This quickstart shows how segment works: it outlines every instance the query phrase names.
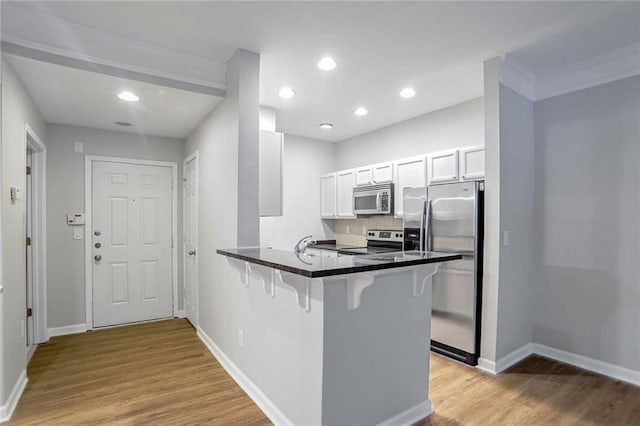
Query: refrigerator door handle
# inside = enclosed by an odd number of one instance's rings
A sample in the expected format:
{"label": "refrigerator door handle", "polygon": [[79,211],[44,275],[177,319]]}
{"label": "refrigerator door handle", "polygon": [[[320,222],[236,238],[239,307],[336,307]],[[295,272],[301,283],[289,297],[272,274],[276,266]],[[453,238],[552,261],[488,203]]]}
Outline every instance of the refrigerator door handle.
{"label": "refrigerator door handle", "polygon": [[431,243],[430,239],[431,231],[431,222],[432,206],[432,202],[430,199],[426,205],[426,226],[425,247],[426,251],[430,251],[431,249]]}
{"label": "refrigerator door handle", "polygon": [[425,199],[422,203],[422,207],[420,217],[420,225],[419,230],[420,234],[419,245],[418,250],[423,251],[425,250],[425,234],[424,230],[425,220],[425,211],[426,201]]}

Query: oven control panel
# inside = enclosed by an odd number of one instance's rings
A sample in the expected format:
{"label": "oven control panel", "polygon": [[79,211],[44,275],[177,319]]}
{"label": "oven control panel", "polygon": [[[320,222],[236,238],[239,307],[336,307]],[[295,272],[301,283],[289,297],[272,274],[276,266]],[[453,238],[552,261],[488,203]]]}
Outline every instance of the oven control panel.
{"label": "oven control panel", "polygon": [[381,241],[398,242],[402,242],[404,238],[403,237],[403,231],[399,230],[367,230],[367,240],[372,241]]}

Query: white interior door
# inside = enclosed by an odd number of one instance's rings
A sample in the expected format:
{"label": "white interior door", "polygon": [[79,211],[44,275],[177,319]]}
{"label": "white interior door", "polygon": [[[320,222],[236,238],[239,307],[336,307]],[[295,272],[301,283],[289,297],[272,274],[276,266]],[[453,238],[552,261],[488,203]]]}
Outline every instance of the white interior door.
{"label": "white interior door", "polygon": [[183,180],[184,184],[183,195],[184,200],[183,227],[183,247],[184,251],[183,255],[184,263],[184,299],[185,313],[187,318],[195,328],[198,324],[198,274],[197,251],[198,222],[197,218],[198,202],[198,157],[194,156],[184,163],[183,172]]}
{"label": "white interior door", "polygon": [[92,230],[93,324],[97,327],[169,317],[173,315],[172,255],[172,169],[167,167],[100,161],[94,161],[92,168]]}

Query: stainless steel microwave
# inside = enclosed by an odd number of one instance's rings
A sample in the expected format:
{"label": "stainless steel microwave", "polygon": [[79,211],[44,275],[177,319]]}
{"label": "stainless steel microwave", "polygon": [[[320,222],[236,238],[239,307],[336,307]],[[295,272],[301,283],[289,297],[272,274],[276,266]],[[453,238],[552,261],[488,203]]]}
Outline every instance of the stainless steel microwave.
{"label": "stainless steel microwave", "polygon": [[393,183],[388,183],[386,184],[374,185],[358,187],[354,188],[353,193],[353,205],[355,214],[393,214]]}

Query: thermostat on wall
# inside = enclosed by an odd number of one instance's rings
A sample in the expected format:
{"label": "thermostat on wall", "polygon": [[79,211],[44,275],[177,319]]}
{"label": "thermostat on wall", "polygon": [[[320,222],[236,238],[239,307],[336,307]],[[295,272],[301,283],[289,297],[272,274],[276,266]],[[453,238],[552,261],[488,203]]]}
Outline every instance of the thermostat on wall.
{"label": "thermostat on wall", "polygon": [[67,214],[67,224],[70,226],[80,225],[84,225],[85,224],[84,213],[71,213]]}

